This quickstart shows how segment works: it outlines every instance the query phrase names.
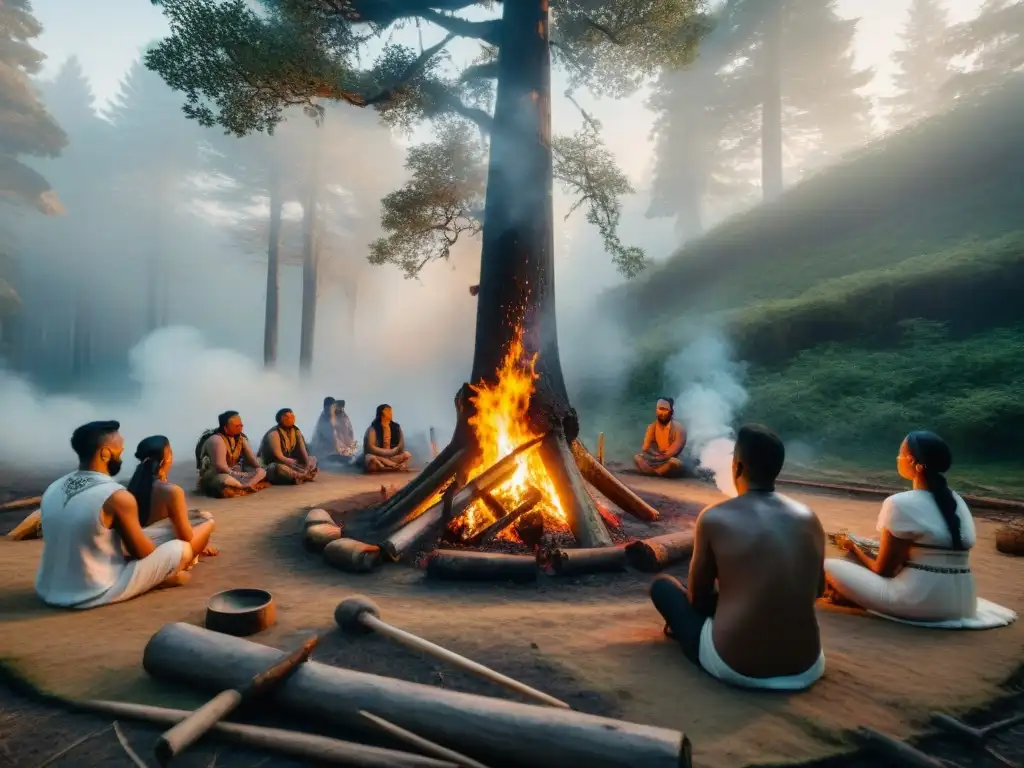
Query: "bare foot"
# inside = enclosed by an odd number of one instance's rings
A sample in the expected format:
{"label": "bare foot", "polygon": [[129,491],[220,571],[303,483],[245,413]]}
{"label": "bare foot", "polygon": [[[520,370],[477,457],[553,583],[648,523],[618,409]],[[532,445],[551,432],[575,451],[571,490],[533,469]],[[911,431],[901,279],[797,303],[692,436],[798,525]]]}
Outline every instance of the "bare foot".
{"label": "bare foot", "polygon": [[202,551],[201,555],[205,557],[214,557],[219,554],[219,550],[215,546],[211,545],[207,545],[205,549]]}
{"label": "bare foot", "polygon": [[186,585],[191,578],[191,574],[184,571],[179,571],[165,579],[156,589],[163,589],[177,587]]}

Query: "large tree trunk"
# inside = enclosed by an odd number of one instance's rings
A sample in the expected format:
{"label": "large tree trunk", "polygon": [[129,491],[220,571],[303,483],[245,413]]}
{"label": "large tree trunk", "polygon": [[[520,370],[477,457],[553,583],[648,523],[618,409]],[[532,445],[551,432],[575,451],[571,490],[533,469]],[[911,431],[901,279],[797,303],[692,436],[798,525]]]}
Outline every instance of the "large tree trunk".
{"label": "large tree trunk", "polygon": [[781,38],[784,0],[769,0],[764,23],[763,56],[762,144],[762,185],[763,199],[767,201],[777,198],[783,192],[783,150],[781,66],[782,51]]}
{"label": "large tree trunk", "polygon": [[269,368],[276,364],[278,352],[279,324],[279,286],[281,229],[283,204],[280,185],[280,176],[275,166],[270,182],[269,195],[270,210],[267,257],[267,279],[265,309],[264,350],[264,364]]}
{"label": "large tree trunk", "polygon": [[310,374],[312,367],[316,309],[318,286],[318,254],[317,231],[319,184],[319,153],[314,149],[311,153],[306,198],[304,202],[303,233],[303,258],[300,356],[300,371],[304,374]]}
{"label": "large tree trunk", "polygon": [[547,0],[524,0],[503,3],[502,37],[498,61],[499,74],[490,149],[489,171],[485,209],[474,358],[472,381],[493,381],[519,325],[523,326],[525,354],[537,354],[536,369],[539,376],[531,403],[531,419],[537,432],[560,426],[571,410],[560,363],[555,312],[552,188],[550,60]]}

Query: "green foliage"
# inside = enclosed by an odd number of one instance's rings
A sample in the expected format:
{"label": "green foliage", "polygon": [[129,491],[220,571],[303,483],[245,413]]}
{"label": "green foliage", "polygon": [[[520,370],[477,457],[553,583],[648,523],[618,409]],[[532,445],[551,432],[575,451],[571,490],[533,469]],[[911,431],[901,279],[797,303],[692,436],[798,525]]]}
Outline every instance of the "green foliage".
{"label": "green foliage", "polygon": [[[324,100],[375,108],[389,125],[408,131],[426,119],[436,123],[441,137],[415,159],[416,174],[409,186],[385,199],[382,214],[387,237],[373,244],[371,262],[399,264],[407,273],[435,258],[446,258],[457,235],[480,229],[476,217],[463,215],[475,202],[455,196],[469,190],[461,181],[485,173],[484,153],[467,153],[448,128],[457,119],[474,123],[486,137],[489,132],[502,20],[470,21],[451,13],[472,6],[491,7],[487,1],[450,3],[443,0],[351,0],[345,3],[302,0],[262,0],[258,10],[245,0],[156,0],[169,19],[172,34],[146,55],[145,64],[186,96],[185,114],[205,126],[219,125],[237,136],[274,129],[287,107],[302,106],[312,117],[322,117]],[[691,60],[706,26],[700,0],[562,0],[552,4],[554,58],[570,66],[573,83],[622,96],[634,91],[664,66],[679,66]],[[577,191],[619,269],[630,277],[645,265],[640,249],[624,246],[617,237],[621,195],[633,192],[590,126],[575,136],[552,143],[563,151],[557,159],[563,184]],[[389,28],[413,21],[437,25],[450,33],[441,43],[419,52],[388,42],[369,70],[360,68],[360,54],[366,43],[385,34]],[[446,44],[457,35],[480,43],[480,58],[455,77],[446,76]],[[471,173],[463,167],[467,159],[480,160],[480,169]],[[445,160],[439,153],[442,146],[462,154]],[[425,186],[432,181],[442,185],[433,191]],[[451,177],[452,169],[462,169],[462,176]],[[426,169],[428,159],[438,167]]]}
{"label": "green foliage", "polygon": [[371,244],[370,262],[376,264],[390,263],[399,267],[410,278],[417,276],[425,264],[436,258],[447,259],[452,248],[463,234],[474,235],[480,231],[480,220],[486,188],[486,168],[483,148],[469,125],[463,121],[448,121],[440,124],[435,141],[410,148],[406,165],[413,178],[402,188],[383,197],[381,225],[387,235]]}
{"label": "green foliage", "polygon": [[66,136],[40,102],[28,77],[38,72],[44,57],[28,43],[42,32],[42,28],[31,13],[31,7],[27,0],[8,0],[0,5],[0,101],[4,106],[0,116],[0,201],[28,205],[48,215],[63,213],[63,208],[54,190],[43,176],[19,158],[26,156],[39,158],[56,157],[68,142]]}
{"label": "green foliage", "polygon": [[587,205],[586,220],[597,228],[603,240],[605,248],[622,274],[630,279],[640,273],[646,265],[643,249],[623,245],[616,234],[621,214],[620,196],[635,192],[627,178],[617,166],[612,155],[602,144],[596,123],[588,122],[586,126],[571,137],[555,137],[552,144],[554,178],[561,183],[565,191],[573,195],[575,201],[566,218],[582,206]]}
{"label": "green foliage", "polygon": [[751,369],[748,387],[751,398],[743,418],[764,421],[791,439],[810,439],[828,453],[849,458],[893,452],[906,432],[918,428],[932,429],[947,438],[959,456],[978,460],[1007,459],[1018,455],[1020,431],[1024,428],[1024,404],[1019,395],[1019,385],[1024,379],[1024,326],[996,329],[964,339],[950,338],[943,324],[911,320],[904,325],[904,339],[893,349],[871,349],[827,345],[803,352],[791,365],[781,370]]}

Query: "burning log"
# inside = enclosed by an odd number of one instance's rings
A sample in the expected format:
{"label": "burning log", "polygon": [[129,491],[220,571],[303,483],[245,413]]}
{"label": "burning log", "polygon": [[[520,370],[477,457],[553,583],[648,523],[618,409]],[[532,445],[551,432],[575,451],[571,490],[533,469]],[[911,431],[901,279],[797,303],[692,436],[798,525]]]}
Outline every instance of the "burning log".
{"label": "burning log", "polygon": [[558,549],[553,552],[551,558],[551,564],[555,573],[561,576],[580,575],[594,573],[617,572],[625,570],[627,563],[627,557],[625,548],[617,546],[616,547],[592,549]]}
{"label": "burning log", "polygon": [[[513,510],[507,513],[499,506],[501,516],[485,528],[469,537],[465,543],[471,546],[482,546],[488,544],[504,530],[514,523],[531,510],[544,498],[538,489],[531,487],[527,491],[522,500]],[[485,501],[488,497],[492,498],[489,493],[483,497]]]}
{"label": "burning log", "polygon": [[464,460],[464,450],[454,449],[450,445],[440,453],[422,473],[422,479],[407,485],[398,491],[373,513],[373,525],[380,530],[386,530],[399,524],[418,507],[432,497],[436,491],[450,481]]}
{"label": "burning log", "polygon": [[596,505],[599,513],[604,523],[609,530],[619,530],[622,526],[621,520],[607,509],[603,504],[597,503]]}
{"label": "burning log", "polygon": [[[275,692],[274,701],[285,711],[321,719],[337,728],[373,735],[373,729],[358,713],[366,710],[400,727],[427,735],[435,742],[487,764],[528,765],[538,768],[563,768],[570,766],[609,768],[640,764],[646,768],[688,768],[691,764],[689,741],[679,731],[635,724],[573,711],[467,694],[344,669],[307,661]],[[146,645],[143,662],[146,671],[158,679],[190,684],[212,692],[237,687],[285,656],[284,652],[243,639],[223,635],[191,625],[176,623],[161,628]]]}
{"label": "burning log", "polygon": [[342,537],[342,531],[340,527],[333,524],[324,523],[322,524],[316,524],[306,528],[304,535],[304,545],[307,550],[311,552],[322,552],[326,546]]}
{"label": "burning log", "polygon": [[323,550],[324,561],[342,571],[357,573],[365,573],[373,570],[380,564],[381,552],[380,547],[366,544],[353,539],[341,538],[327,544]]}
{"label": "burning log", "polygon": [[585,479],[596,489],[624,511],[645,522],[655,522],[660,518],[659,513],[624,484],[588,452],[583,443],[577,440],[572,443],[572,454],[578,468]]}
{"label": "burning log", "polygon": [[692,529],[662,535],[632,542],[624,548],[629,564],[634,568],[642,572],[650,573],[659,571],[671,565],[682,561],[692,556],[693,551],[694,535]]}
{"label": "burning log", "polygon": [[519,456],[541,443],[544,438],[540,437],[523,444],[476,477],[476,478],[454,494],[446,516],[444,506],[444,500],[435,504],[419,516],[389,536],[381,546],[390,559],[397,562],[416,545],[427,538],[434,531],[439,532],[441,528],[448,520],[461,514],[484,493],[488,492],[506,482],[516,472],[516,461]]}
{"label": "burning log", "polygon": [[536,580],[539,572],[536,558],[529,555],[515,555],[459,550],[436,550],[429,559],[427,565],[427,577],[441,580],[472,581],[512,581],[522,583]]}
{"label": "burning log", "polygon": [[575,462],[572,451],[564,435],[560,433],[552,433],[542,446],[544,464],[552,480],[570,529],[581,548],[595,548],[610,547],[613,543],[594,501],[587,490],[580,472],[576,471]]}

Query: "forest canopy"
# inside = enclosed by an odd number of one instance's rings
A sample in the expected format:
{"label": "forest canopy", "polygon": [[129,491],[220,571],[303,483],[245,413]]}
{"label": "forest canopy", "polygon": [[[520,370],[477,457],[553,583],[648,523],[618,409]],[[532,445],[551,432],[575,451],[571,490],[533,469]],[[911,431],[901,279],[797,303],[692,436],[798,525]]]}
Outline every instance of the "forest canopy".
{"label": "forest canopy", "polygon": [[[217,126],[236,136],[273,131],[288,107],[301,106],[311,118],[321,119],[326,100],[375,109],[387,124],[406,132],[428,120],[435,128],[437,140],[419,148],[409,159],[412,177],[407,186],[382,200],[383,237],[370,246],[371,262],[396,264],[411,278],[433,259],[446,259],[461,234],[481,231],[488,136],[494,126],[492,112],[503,33],[500,4],[483,0],[261,0],[255,8],[244,0],[153,0],[165,10],[172,34],[146,54],[145,64],[186,97],[185,114],[205,127]],[[708,25],[704,0],[552,0],[550,42],[553,63],[564,68],[570,82],[569,101],[577,87],[617,99],[630,95],[665,68],[681,68],[692,61]],[[599,124],[580,107],[582,126],[574,134],[551,139],[555,177],[601,234],[606,250],[622,274],[633,277],[647,264],[643,250],[623,244],[617,235],[622,197],[635,191],[601,140]],[[431,24],[445,31],[442,41],[419,50],[391,41],[390,31],[412,24]],[[476,59],[459,68],[446,48],[457,37],[475,42],[479,50]],[[465,11],[488,17],[473,20],[456,14]]]}

